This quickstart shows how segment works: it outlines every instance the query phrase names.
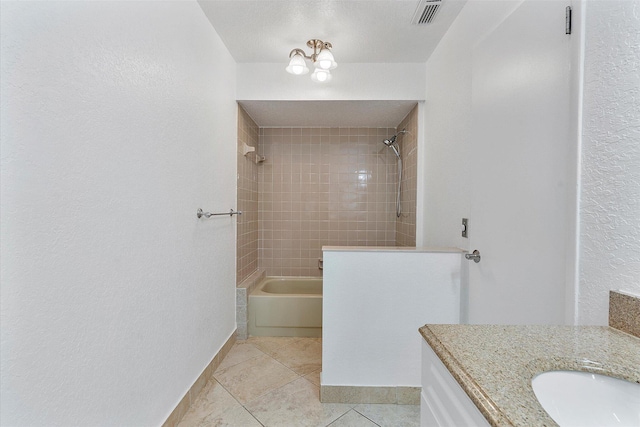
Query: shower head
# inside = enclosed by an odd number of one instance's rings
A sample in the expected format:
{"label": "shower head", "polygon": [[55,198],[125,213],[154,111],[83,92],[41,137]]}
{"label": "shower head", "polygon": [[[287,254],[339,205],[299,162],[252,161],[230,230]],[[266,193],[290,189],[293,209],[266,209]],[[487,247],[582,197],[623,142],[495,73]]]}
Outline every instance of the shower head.
{"label": "shower head", "polygon": [[385,145],[389,147],[395,144],[397,139],[397,136],[400,134],[404,134],[409,132],[405,129],[403,129],[388,139],[385,139],[383,142]]}
{"label": "shower head", "polygon": [[393,135],[391,138],[387,139],[386,139],[382,142],[387,146],[391,146],[396,142],[397,136],[398,135]]}

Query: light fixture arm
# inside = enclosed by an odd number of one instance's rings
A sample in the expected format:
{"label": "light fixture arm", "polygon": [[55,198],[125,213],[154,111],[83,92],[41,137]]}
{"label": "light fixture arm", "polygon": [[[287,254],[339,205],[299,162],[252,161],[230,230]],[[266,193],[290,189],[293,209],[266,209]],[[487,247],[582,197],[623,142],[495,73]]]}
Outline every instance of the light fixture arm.
{"label": "light fixture arm", "polygon": [[315,51],[310,55],[307,55],[302,49],[296,48],[291,51],[289,55],[289,59],[290,58],[297,54],[302,56],[307,59],[311,60],[312,62],[316,62],[317,57],[320,52],[324,49],[331,49],[333,45],[329,42],[324,42],[318,39],[312,39],[307,41],[307,46]]}
{"label": "light fixture arm", "polygon": [[312,59],[312,57],[311,56],[307,56],[305,52],[302,49],[296,48],[292,50],[289,55],[289,58],[291,58],[295,55],[298,54],[307,59]]}

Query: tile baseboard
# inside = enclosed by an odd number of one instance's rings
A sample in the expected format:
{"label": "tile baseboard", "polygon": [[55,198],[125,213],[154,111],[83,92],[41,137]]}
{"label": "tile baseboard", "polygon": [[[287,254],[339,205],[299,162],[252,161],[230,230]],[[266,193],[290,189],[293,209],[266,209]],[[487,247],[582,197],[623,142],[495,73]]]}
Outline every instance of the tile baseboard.
{"label": "tile baseboard", "polygon": [[203,371],[177,405],[163,424],[162,427],[174,427],[178,425],[184,415],[188,410],[191,405],[213,374],[234,344],[235,344],[237,331],[234,331],[219,351]]}
{"label": "tile baseboard", "polygon": [[328,403],[372,404],[388,404],[411,405],[418,405],[420,402],[421,387],[406,387],[402,386],[392,387],[346,386],[334,386],[322,385],[320,389],[321,403]]}

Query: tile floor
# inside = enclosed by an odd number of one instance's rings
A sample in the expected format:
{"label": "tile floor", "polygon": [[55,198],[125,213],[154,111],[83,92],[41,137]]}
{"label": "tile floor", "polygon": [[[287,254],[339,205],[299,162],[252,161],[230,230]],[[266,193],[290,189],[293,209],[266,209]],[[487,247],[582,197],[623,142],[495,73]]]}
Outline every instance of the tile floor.
{"label": "tile floor", "polygon": [[237,427],[268,426],[298,427],[309,426],[358,427],[393,426],[419,426],[419,405],[349,404],[321,403],[319,399],[319,391],[321,364],[321,338],[251,337],[245,341],[239,341],[235,344],[180,422],[179,427],[202,426],[232,426]]}

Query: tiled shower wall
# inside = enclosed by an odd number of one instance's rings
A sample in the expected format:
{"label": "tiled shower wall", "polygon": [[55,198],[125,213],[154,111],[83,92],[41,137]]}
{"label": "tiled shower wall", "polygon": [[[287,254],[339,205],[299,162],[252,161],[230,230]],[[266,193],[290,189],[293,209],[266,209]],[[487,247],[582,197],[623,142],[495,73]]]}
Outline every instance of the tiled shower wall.
{"label": "tiled shower wall", "polygon": [[400,152],[403,163],[403,173],[401,194],[402,212],[401,216],[396,223],[396,235],[395,246],[416,246],[416,208],[417,186],[417,130],[418,106],[416,105],[397,127],[398,131],[406,129],[408,133],[399,134],[397,140],[400,148]]}
{"label": "tiled shower wall", "polygon": [[[237,253],[236,280],[238,285],[258,268],[258,171],[259,165],[255,163],[255,154],[259,149],[259,128],[251,117],[238,105],[238,133],[237,164],[238,172],[237,195],[238,210],[244,214],[237,216]],[[256,148],[256,152],[243,156],[243,143]]]}
{"label": "tiled shower wall", "polygon": [[260,128],[260,150],[267,160],[258,166],[259,198],[259,265],[269,276],[320,276],[323,272],[317,267],[323,245],[396,246],[395,196],[397,177],[397,165],[395,155],[381,142],[396,132],[394,128]]}

